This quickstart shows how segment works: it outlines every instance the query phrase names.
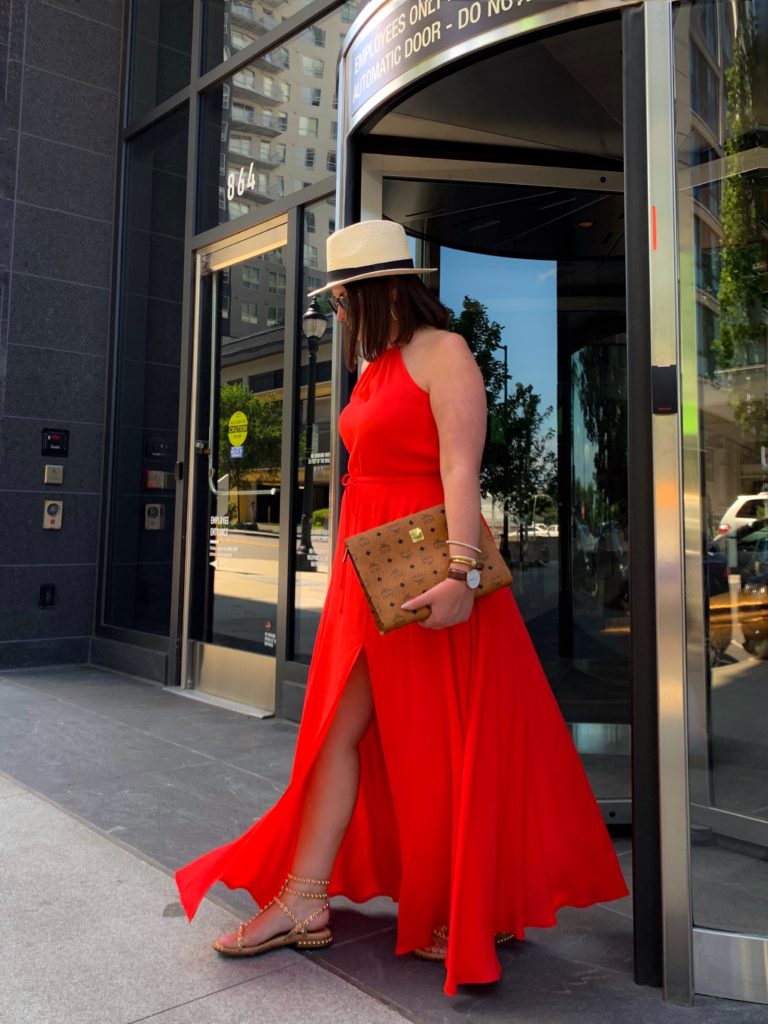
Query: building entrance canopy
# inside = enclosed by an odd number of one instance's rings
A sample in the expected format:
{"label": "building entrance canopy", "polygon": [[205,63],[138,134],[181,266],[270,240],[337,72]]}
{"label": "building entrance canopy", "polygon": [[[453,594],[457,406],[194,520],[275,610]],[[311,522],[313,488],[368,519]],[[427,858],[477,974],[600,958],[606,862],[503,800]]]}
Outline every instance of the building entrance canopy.
{"label": "building entrance canopy", "polygon": [[[598,0],[592,3],[581,0],[424,0],[389,0],[380,4],[369,4],[350,32],[344,52],[344,95],[349,126],[353,128],[390,97],[437,68],[509,40],[558,23],[625,6],[633,0]],[[526,102],[524,95],[510,98],[515,105]]]}

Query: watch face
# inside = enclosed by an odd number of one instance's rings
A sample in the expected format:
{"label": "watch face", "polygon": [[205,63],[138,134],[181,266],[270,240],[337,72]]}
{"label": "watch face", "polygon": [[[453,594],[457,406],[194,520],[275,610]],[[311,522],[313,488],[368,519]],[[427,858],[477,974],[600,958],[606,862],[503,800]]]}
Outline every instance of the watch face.
{"label": "watch face", "polygon": [[466,576],[466,582],[468,587],[473,590],[477,588],[480,584],[481,579],[479,570],[473,568],[469,570]]}

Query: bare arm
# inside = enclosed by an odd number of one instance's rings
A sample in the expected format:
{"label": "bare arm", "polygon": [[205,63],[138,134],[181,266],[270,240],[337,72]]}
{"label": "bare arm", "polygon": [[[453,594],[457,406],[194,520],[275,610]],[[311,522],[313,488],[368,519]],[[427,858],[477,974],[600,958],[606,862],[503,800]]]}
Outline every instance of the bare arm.
{"label": "bare arm", "polygon": [[[432,410],[438,430],[440,450],[440,469],[444,490],[449,538],[477,546],[480,534],[480,500],[479,473],[487,420],[485,390],[481,374],[463,338],[458,335],[442,332],[431,344],[423,362]],[[433,613],[422,625],[431,628],[439,628],[467,620],[475,597],[463,582],[448,579],[433,587],[425,594],[406,603],[404,607],[411,610],[428,604]],[[452,554],[472,555],[469,549],[456,546],[450,549]]]}
{"label": "bare arm", "polygon": [[[430,403],[438,429],[440,449],[440,470],[444,489],[449,538],[478,546],[480,524],[480,499],[479,474],[487,421],[486,396],[482,376],[463,338],[453,334],[442,337],[437,345],[429,385]],[[461,548],[454,547],[451,553],[461,554]]]}

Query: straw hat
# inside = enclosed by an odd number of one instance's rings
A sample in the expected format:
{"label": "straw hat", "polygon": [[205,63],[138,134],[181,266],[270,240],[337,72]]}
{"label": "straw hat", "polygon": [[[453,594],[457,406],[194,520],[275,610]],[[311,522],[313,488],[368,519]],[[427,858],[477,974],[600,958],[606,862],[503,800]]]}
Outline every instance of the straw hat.
{"label": "straw hat", "polygon": [[406,234],[401,224],[392,221],[370,220],[354,224],[333,233],[327,239],[327,269],[328,281],[324,286],[309,293],[310,298],[334,287],[361,280],[397,275],[405,275],[434,272],[437,268],[415,268]]}

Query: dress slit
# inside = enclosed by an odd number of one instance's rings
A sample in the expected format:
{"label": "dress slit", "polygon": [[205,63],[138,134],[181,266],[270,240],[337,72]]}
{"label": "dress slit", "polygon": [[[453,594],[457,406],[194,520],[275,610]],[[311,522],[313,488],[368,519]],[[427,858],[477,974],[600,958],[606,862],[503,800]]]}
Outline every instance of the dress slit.
{"label": "dress slit", "polygon": [[[245,888],[259,906],[264,906],[279,890],[291,865],[297,843],[306,788],[310,773],[335,718],[351,674],[360,656],[365,654],[365,644],[361,642],[349,649],[334,684],[323,686],[326,695],[333,693],[333,700],[321,708],[313,701],[302,721],[297,740],[297,750],[290,782],[279,802],[236,840],[217,848],[178,871],[176,877],[185,911],[191,921],[207,889],[218,881],[232,889]],[[392,858],[392,850],[378,840],[396,835],[392,803],[378,728],[374,700],[374,711],[370,725],[358,744],[360,756],[360,785],[354,811],[331,875],[330,895],[344,895],[360,903],[377,895],[388,895],[396,899],[399,874],[399,857]],[[368,871],[360,871],[368,860]]]}

